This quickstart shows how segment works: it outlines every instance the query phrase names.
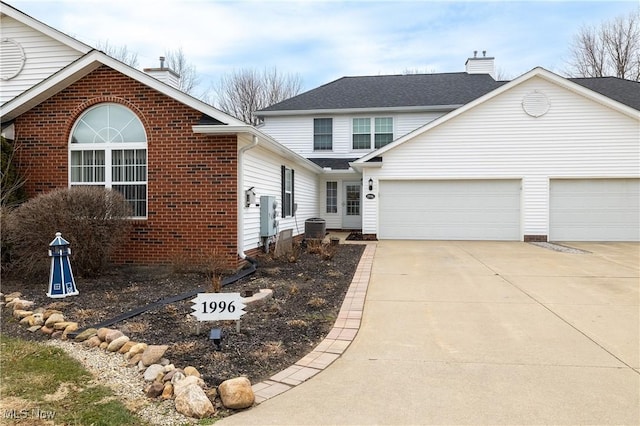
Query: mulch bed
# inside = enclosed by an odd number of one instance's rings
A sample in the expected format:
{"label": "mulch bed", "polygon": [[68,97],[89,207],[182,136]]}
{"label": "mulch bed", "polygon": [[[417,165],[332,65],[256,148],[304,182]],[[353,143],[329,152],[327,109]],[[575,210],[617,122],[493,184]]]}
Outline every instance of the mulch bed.
{"label": "mulch bed", "polygon": [[[122,331],[133,340],[153,344],[168,344],[169,348],[165,356],[178,367],[195,366],[208,384],[216,387],[221,381],[244,374],[254,383],[261,381],[291,365],[313,349],[326,335],[332,327],[365,246],[348,244],[331,247],[335,252],[329,260],[326,249],[321,253],[310,253],[299,248],[295,252],[295,260],[264,255],[258,257],[259,267],[254,274],[223,288],[223,292],[243,292],[247,290],[273,289],[273,299],[258,307],[250,310],[241,318],[239,333],[235,321],[211,322],[198,322],[189,315],[192,311],[191,298],[162,306],[111,326]],[[128,311],[193,289],[210,287],[210,281],[205,275],[197,273],[180,273],[169,267],[129,267],[113,267],[97,279],[76,278],[76,284],[80,294],[57,300],[46,298],[48,277],[36,285],[18,280],[3,279],[2,292],[22,291],[24,299],[35,301],[37,307],[59,308],[70,320],[79,322],[81,328],[88,327]],[[33,340],[44,340],[48,337],[39,332],[30,333],[4,310],[0,330],[5,334]],[[222,328],[224,334],[220,351],[209,338],[209,332],[212,327]]]}

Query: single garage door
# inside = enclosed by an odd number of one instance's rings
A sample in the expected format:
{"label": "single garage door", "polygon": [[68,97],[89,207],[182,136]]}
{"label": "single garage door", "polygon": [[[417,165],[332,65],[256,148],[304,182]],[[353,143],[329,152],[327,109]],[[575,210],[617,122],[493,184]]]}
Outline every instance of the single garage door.
{"label": "single garage door", "polygon": [[558,179],[550,181],[550,233],[549,238],[553,241],[640,241],[640,179],[576,179],[566,180]]}
{"label": "single garage door", "polygon": [[521,240],[520,219],[520,200],[521,184],[520,180],[459,180],[431,181],[381,181],[379,193],[379,238],[386,239],[480,240]]}

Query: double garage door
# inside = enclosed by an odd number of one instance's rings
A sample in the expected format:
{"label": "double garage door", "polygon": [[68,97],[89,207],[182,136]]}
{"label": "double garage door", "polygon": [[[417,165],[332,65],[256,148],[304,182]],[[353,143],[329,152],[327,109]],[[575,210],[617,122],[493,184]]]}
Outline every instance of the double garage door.
{"label": "double garage door", "polygon": [[[421,181],[380,181],[379,200],[379,238],[384,239],[482,240],[522,240],[521,209],[521,180],[426,180]],[[549,240],[554,241],[640,241],[640,179],[559,179],[550,181],[549,208]]]}
{"label": "double garage door", "polygon": [[381,181],[379,193],[379,229],[378,236],[383,239],[423,239],[446,240],[521,240],[520,214],[521,180],[432,180],[428,181]]}

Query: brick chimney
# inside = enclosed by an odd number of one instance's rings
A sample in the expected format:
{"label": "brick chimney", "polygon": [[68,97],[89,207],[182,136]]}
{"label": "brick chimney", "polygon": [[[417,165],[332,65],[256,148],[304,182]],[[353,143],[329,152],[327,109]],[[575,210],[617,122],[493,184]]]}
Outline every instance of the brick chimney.
{"label": "brick chimney", "polygon": [[467,74],[489,74],[495,80],[495,70],[494,57],[486,57],[486,51],[482,51],[482,57],[477,56],[478,51],[474,51],[474,55],[472,58],[468,58],[465,64]]}
{"label": "brick chimney", "polygon": [[181,88],[180,87],[180,75],[172,70],[165,66],[165,59],[164,55],[159,57],[160,63],[160,68],[144,68],[143,70],[144,72],[160,81],[169,85],[177,89]]}

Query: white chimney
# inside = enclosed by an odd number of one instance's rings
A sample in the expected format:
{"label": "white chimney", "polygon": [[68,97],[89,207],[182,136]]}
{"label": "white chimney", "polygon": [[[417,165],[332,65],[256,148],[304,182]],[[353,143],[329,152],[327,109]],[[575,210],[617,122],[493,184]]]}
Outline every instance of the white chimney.
{"label": "white chimney", "polygon": [[143,70],[144,72],[160,81],[169,85],[177,89],[181,88],[180,87],[180,75],[165,66],[165,59],[164,55],[159,57],[160,63],[160,68],[144,68]]}
{"label": "white chimney", "polygon": [[495,66],[494,62],[495,58],[486,56],[486,51],[482,51],[482,57],[477,56],[478,52],[474,50],[474,54],[473,58],[468,58],[465,64],[467,74],[489,74],[495,80]]}

